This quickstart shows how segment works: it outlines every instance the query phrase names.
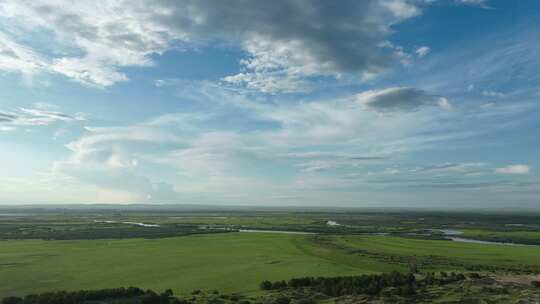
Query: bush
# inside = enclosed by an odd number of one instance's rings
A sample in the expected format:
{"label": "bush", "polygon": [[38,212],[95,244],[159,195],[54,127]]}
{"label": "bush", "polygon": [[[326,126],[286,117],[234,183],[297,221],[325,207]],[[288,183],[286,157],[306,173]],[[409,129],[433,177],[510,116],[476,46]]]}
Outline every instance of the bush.
{"label": "bush", "polygon": [[311,298],[303,298],[301,299],[297,299],[292,302],[294,304],[315,304],[315,301]]}
{"label": "bush", "polygon": [[481,275],[475,272],[471,273],[470,272],[469,277],[472,279],[480,279],[481,277]]}
{"label": "bush", "polygon": [[148,294],[156,294],[151,291],[144,291],[136,287],[122,288],[95,290],[84,290],[68,292],[66,291],[48,292],[34,295],[27,295],[24,299],[13,297],[9,297],[2,300],[2,304],[17,304],[21,303],[28,304],[70,304],[75,303],[96,302],[105,300],[122,299],[139,297]]}
{"label": "bush", "polygon": [[207,300],[207,304],[224,304],[225,302],[225,301],[219,298],[212,298]]}
{"label": "bush", "polygon": [[287,283],[284,281],[277,281],[272,284],[272,289],[283,289],[287,287]]}
{"label": "bush", "polygon": [[189,304],[189,302],[187,300],[179,298],[175,298],[177,299],[173,300],[173,303],[176,304]]}
{"label": "bush", "polygon": [[173,289],[168,288],[170,289],[165,290],[163,293],[164,295],[173,296],[174,294],[172,290]]}
{"label": "bush", "polygon": [[288,297],[283,295],[279,295],[278,297],[274,299],[273,303],[278,304],[289,304],[291,301],[292,300]]}
{"label": "bush", "polygon": [[540,281],[532,281],[531,283],[534,287],[539,288],[540,288]]}
{"label": "bush", "polygon": [[263,290],[271,290],[273,286],[271,282],[267,280],[266,280],[260,283],[260,289]]}
{"label": "bush", "polygon": [[14,297],[7,297],[3,299],[1,303],[4,304],[18,304],[23,303],[23,302],[22,298]]}

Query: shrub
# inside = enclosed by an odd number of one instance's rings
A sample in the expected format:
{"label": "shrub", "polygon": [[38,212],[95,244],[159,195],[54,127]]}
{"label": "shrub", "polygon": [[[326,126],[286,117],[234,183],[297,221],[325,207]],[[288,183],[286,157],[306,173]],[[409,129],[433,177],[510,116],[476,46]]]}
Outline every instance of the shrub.
{"label": "shrub", "polygon": [[288,297],[283,295],[279,295],[278,297],[274,299],[273,303],[278,304],[289,304],[291,301],[292,300]]}
{"label": "shrub", "polygon": [[23,303],[23,302],[22,298],[16,297],[7,297],[3,299],[1,303],[4,304],[18,304]]}
{"label": "shrub", "polygon": [[271,282],[267,280],[266,280],[260,283],[260,289],[263,290],[271,290],[273,286]]}
{"label": "shrub", "polygon": [[311,298],[300,298],[302,299],[297,299],[292,302],[294,304],[315,304],[315,301]]}
{"label": "shrub", "polygon": [[470,272],[469,277],[472,279],[479,279],[481,278],[480,274],[479,274],[475,272],[471,273]]}

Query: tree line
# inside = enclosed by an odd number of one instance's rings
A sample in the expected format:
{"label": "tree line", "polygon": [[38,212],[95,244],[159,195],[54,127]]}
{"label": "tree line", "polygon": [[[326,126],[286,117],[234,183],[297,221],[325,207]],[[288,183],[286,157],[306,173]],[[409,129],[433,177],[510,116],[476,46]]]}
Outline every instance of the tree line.
{"label": "tree line", "polygon": [[173,292],[169,289],[164,292],[159,294],[151,290],[145,290],[135,287],[122,288],[94,290],[66,291],[48,292],[40,294],[34,294],[23,297],[7,297],[2,300],[1,304],[77,304],[81,303],[112,302],[120,304],[126,303],[155,304],[185,304],[188,302],[173,297]]}
{"label": "tree line", "polygon": [[[466,279],[463,274],[441,272],[437,274],[433,273],[417,274],[409,273],[392,272],[388,273],[353,276],[329,277],[309,277],[293,278],[287,281],[282,280],[273,282],[266,280],[260,283],[261,290],[276,290],[283,295],[285,290],[296,291],[308,290],[318,292],[330,297],[361,294],[378,295],[384,290],[389,290],[393,293],[406,297],[416,295],[418,288],[436,284],[442,285],[460,281]],[[151,290],[145,290],[135,287],[122,288],[111,289],[49,292],[29,295],[22,297],[8,297],[3,299],[0,304],[69,304],[92,303],[139,304],[178,304],[201,303],[200,299],[194,298],[202,292],[198,290],[193,292],[194,297],[183,299],[174,296],[171,288],[159,294]],[[237,296],[220,295],[216,290],[209,297],[205,297],[203,303],[224,304],[228,301],[240,304],[250,304],[250,302]],[[313,304],[313,300],[308,297],[302,297],[301,304]],[[480,274],[470,273],[471,278],[479,278]],[[289,301],[274,301],[279,304],[288,304]]]}
{"label": "tree line", "polygon": [[413,273],[402,273],[394,271],[389,273],[354,276],[330,277],[310,277],[294,278],[287,281],[281,281],[271,282],[267,280],[260,283],[261,290],[277,290],[289,288],[293,289],[306,288],[311,288],[328,296],[335,297],[356,294],[363,294],[374,295],[378,294],[384,289],[390,287],[395,288],[398,294],[405,296],[416,294],[418,287],[436,284],[442,285],[466,279],[463,274],[441,272],[438,276],[433,273],[428,273],[419,280]]}

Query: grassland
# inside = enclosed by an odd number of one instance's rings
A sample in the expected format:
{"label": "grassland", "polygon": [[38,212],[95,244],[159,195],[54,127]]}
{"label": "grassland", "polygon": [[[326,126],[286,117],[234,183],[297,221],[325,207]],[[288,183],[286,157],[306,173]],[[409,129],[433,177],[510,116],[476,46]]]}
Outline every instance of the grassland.
{"label": "grassland", "polygon": [[[355,254],[346,250],[339,250],[316,241],[314,236],[264,233],[229,233],[154,239],[92,240],[68,241],[19,240],[0,241],[0,292],[0,296],[64,289],[68,290],[110,288],[116,286],[136,286],[158,290],[171,288],[177,293],[184,293],[197,289],[215,289],[225,292],[254,292],[262,280],[279,280],[302,276],[329,276],[379,272],[408,269],[406,264],[390,263],[368,256]],[[465,262],[495,265],[540,265],[540,248],[469,244],[446,241],[420,240],[396,237],[354,236],[326,236],[334,242],[355,249],[361,249],[374,253],[407,256],[435,255]]]}
{"label": "grassland", "polygon": [[363,251],[385,255],[412,257],[422,257],[443,258],[448,261],[439,265],[435,262],[430,266],[434,268],[442,268],[452,269],[459,265],[463,267],[484,265],[483,266],[519,268],[527,269],[539,269],[540,265],[540,247],[520,246],[491,245],[455,242],[442,240],[424,240],[387,236],[383,237],[371,236],[341,236],[333,241],[342,245],[350,250],[359,249]]}
{"label": "grassland", "polygon": [[[0,217],[0,297],[58,290],[96,289],[134,286],[161,291],[171,287],[176,294],[186,294],[196,289],[257,294],[259,283],[264,280],[276,281],[305,276],[337,276],[412,270],[413,266],[422,271],[477,271],[500,275],[532,275],[540,273],[540,247],[524,246],[484,245],[441,240],[445,235],[429,232],[441,229],[455,229],[463,232],[463,237],[499,241],[540,243],[540,214],[519,215],[399,212],[394,213],[253,211],[169,212],[121,210],[33,210],[26,213],[7,213]],[[283,230],[313,232],[318,234],[248,233],[231,232],[239,229]],[[133,225],[137,223],[154,224],[150,227]],[[390,234],[385,236],[373,235],[382,232]]]}
{"label": "grassland", "polygon": [[515,229],[508,231],[493,230],[477,229],[464,229],[462,236],[475,239],[491,241],[504,242],[511,242],[529,244],[533,244],[540,245],[540,232],[538,231],[517,230]]}
{"label": "grassland", "polygon": [[213,288],[228,292],[237,291],[253,291],[257,289],[260,282],[265,279],[277,280],[306,275],[340,275],[379,271],[388,267],[376,261],[366,260],[347,260],[335,254],[311,254],[312,247],[307,245],[300,247],[299,243],[306,244],[308,236],[296,235],[253,233],[232,233],[147,240],[143,239],[65,241],[22,240],[21,241],[0,241],[0,282],[0,296],[63,289],[107,288],[114,286],[137,286],[159,290],[171,288],[177,292],[187,292],[192,290]]}

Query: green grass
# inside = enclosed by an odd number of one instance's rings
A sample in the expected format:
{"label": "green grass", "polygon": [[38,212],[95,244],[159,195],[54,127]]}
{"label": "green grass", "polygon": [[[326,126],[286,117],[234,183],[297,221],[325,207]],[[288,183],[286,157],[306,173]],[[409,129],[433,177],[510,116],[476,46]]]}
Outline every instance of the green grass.
{"label": "green grass", "polygon": [[[293,226],[302,226],[312,224],[314,220],[307,217],[295,216],[234,216],[224,215],[214,216],[203,215],[199,216],[172,216],[168,217],[158,216],[150,219],[158,223],[170,223],[193,224],[210,225],[208,224],[223,225],[230,225],[252,227],[258,227],[275,228]],[[142,217],[138,219],[142,221],[149,219],[148,217]]]}
{"label": "green grass", "polygon": [[376,236],[344,236],[339,238],[339,241],[352,248],[362,249],[372,252],[384,253],[408,256],[416,255],[419,256],[440,256],[454,259],[465,263],[500,266],[520,265],[524,264],[529,265],[540,265],[540,247],[492,245],[476,244],[434,240],[423,240],[386,236],[382,237]]}
{"label": "green grass", "polygon": [[493,230],[473,229],[463,229],[463,237],[478,238],[485,238],[490,239],[495,238],[513,240],[519,242],[519,240],[524,240],[535,241],[540,242],[540,231],[518,231],[520,230],[513,231],[497,231]]}
{"label": "green grass", "polygon": [[304,276],[334,276],[408,269],[406,265],[393,264],[377,259],[351,253],[349,249],[360,249],[375,253],[385,253],[406,256],[423,256],[434,255],[450,258],[467,263],[489,265],[540,265],[540,248],[530,247],[471,244],[445,241],[423,240],[384,236],[340,236],[328,237],[335,243],[345,245],[339,248],[312,241],[313,236],[263,233],[229,233],[157,239],[130,239],[63,241],[21,240],[0,241],[0,297],[65,289],[70,290],[110,288],[124,286],[135,286],[161,291],[169,287],[180,294],[197,289],[215,289],[224,292],[256,292],[261,281],[267,279],[273,281]]}
{"label": "green grass", "polygon": [[355,274],[389,268],[378,261],[366,259],[353,260],[348,256],[319,250],[307,240],[310,236],[261,233],[230,233],[228,234],[206,235],[159,239],[92,240],[72,241],[48,241],[36,240],[0,241],[0,296],[17,295],[63,289],[73,290],[107,288],[125,286],[135,286],[157,290],[171,288],[176,292],[184,293],[197,289],[215,289],[227,292],[247,292],[256,290],[263,279],[278,280],[301,276],[324,276]]}

